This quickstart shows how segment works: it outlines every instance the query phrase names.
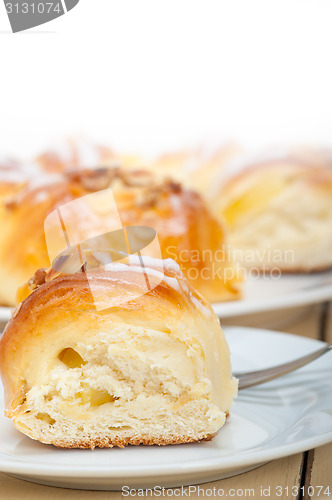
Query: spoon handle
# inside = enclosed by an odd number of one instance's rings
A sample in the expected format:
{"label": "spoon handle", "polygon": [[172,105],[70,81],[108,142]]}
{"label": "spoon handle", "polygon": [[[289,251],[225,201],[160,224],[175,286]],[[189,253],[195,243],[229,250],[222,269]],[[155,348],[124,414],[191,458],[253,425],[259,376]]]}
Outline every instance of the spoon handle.
{"label": "spoon handle", "polygon": [[332,348],[332,344],[327,344],[326,346],[310,354],[293,361],[280,365],[254,372],[238,373],[233,374],[239,381],[239,390],[251,387],[256,385],[261,384],[279,377],[283,375],[293,371],[307,364],[321,356],[327,352]]}

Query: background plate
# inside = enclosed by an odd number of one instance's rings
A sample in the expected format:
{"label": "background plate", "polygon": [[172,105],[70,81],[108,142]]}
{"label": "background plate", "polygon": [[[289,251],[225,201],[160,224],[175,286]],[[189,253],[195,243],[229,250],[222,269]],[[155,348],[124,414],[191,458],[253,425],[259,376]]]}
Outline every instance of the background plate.
{"label": "background plate", "polygon": [[248,279],[244,286],[244,296],[242,300],[222,303],[217,303],[213,305],[215,312],[222,318],[226,318],[281,309],[290,308],[312,304],[332,299],[332,270],[323,272],[307,274],[284,275],[277,279],[260,277],[257,279]]}
{"label": "background plate", "polygon": [[[330,352],[310,365],[272,382],[240,392],[226,424],[212,441],[192,444],[161,447],[128,447],[123,449],[61,450],[32,441],[14,429],[11,421],[3,416],[3,396],[1,391],[0,400],[0,470],[24,479],[51,485],[76,488],[105,490],[120,489],[124,485],[139,488],[152,487],[158,485],[168,487],[200,483],[231,476],[251,469],[270,460],[297,453],[332,441],[332,365]],[[258,369],[290,360],[319,348],[323,343],[311,339],[263,330],[234,327],[225,330],[231,348],[234,371]]]}

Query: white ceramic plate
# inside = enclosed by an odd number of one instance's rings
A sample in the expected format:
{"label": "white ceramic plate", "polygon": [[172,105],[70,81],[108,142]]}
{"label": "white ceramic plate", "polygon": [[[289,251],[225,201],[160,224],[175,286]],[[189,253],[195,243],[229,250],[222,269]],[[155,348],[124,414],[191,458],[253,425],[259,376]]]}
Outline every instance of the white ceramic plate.
{"label": "white ceramic plate", "polygon": [[[317,303],[326,300],[332,300],[332,270],[324,272],[311,274],[285,275],[278,279],[265,278],[252,279],[248,279],[244,287],[244,296],[242,300],[230,302],[226,302],[213,304],[213,308],[218,316],[223,319],[245,317],[282,309],[290,309]],[[0,307],[0,321],[7,322],[10,318],[11,312],[11,308],[7,307]],[[275,324],[275,320],[269,321],[264,319],[258,325],[270,326]],[[255,326],[258,322],[254,322]]]}
{"label": "white ceramic plate", "polygon": [[324,272],[308,274],[282,275],[279,279],[268,278],[248,279],[244,286],[244,296],[242,300],[224,303],[213,304],[215,312],[222,318],[236,317],[251,314],[277,310],[293,308],[332,299],[332,270]]}
{"label": "white ceramic plate", "polygon": [[[3,397],[1,392],[0,443],[0,470],[20,478],[44,484],[74,488],[107,490],[120,489],[124,485],[137,488],[160,486],[171,487],[205,482],[231,476],[254,468],[268,461],[322,445],[332,440],[332,352],[306,367],[267,384],[240,392],[226,424],[212,441],[193,444],[158,447],[128,447],[123,449],[61,450],[32,441],[14,429],[11,421],[3,417]],[[263,330],[236,327],[228,328],[226,333],[232,353],[234,371],[258,369],[290,360],[319,348],[322,343],[311,339]]]}

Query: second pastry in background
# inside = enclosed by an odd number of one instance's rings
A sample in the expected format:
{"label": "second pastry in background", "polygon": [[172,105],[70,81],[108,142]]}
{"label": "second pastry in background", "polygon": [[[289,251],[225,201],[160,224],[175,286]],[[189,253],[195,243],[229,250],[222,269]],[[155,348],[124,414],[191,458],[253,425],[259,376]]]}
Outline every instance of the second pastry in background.
{"label": "second pastry in background", "polygon": [[286,155],[244,164],[239,172],[225,180],[217,188],[211,202],[215,214],[224,219],[229,228],[229,240],[234,256],[244,267],[265,270],[277,269],[283,272],[309,272],[323,270],[332,267],[332,169],[331,154],[309,149],[291,152]]}

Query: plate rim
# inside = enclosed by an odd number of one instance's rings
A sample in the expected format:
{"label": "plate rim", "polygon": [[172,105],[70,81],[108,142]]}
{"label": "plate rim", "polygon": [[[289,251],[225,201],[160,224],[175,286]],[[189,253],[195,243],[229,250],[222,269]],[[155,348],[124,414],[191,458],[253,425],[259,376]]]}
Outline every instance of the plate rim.
{"label": "plate rim", "polygon": [[[225,472],[264,463],[281,458],[286,457],[315,448],[322,446],[332,441],[332,431],[323,435],[318,440],[315,436],[298,442],[296,447],[292,445],[283,446],[279,446],[270,450],[265,450],[257,453],[249,460],[231,460],[232,457],[228,457],[228,464],[212,463],[218,460],[218,458],[193,465],[186,463],[185,466],[178,464],[172,469],[168,468],[167,471],[160,466],[149,466],[148,477],[157,477],[161,479],[167,475],[170,475],[176,479],[185,472],[188,476],[203,472],[216,473],[221,472]],[[85,468],[81,466],[73,467],[66,464],[62,469],[60,465],[51,467],[42,463],[29,464],[25,462],[17,461],[13,460],[8,462],[8,466],[3,466],[0,459],[0,471],[5,473],[20,474],[24,473],[33,474],[37,474],[44,477],[59,477],[60,473],[62,477],[81,478],[95,478],[116,479],[127,478],[134,479],[138,478],[142,479],[142,473],[147,472],[146,466],[138,466],[133,472],[126,469],[118,469],[113,473],[111,466],[106,467],[94,466],[97,468]],[[22,465],[19,469],[10,465]],[[91,471],[91,477],[87,472]]]}
{"label": "plate rim", "polygon": [[[282,295],[275,297],[266,298],[263,302],[259,298],[252,301],[241,300],[226,302],[220,302],[211,304],[216,314],[223,319],[230,318],[237,316],[243,316],[249,314],[261,313],[270,311],[274,311],[282,309],[288,309],[315,304],[328,300],[332,300],[332,283],[321,286],[318,285],[313,288],[306,289],[294,292],[286,295]],[[332,280],[332,271],[328,270],[330,274]]]}

